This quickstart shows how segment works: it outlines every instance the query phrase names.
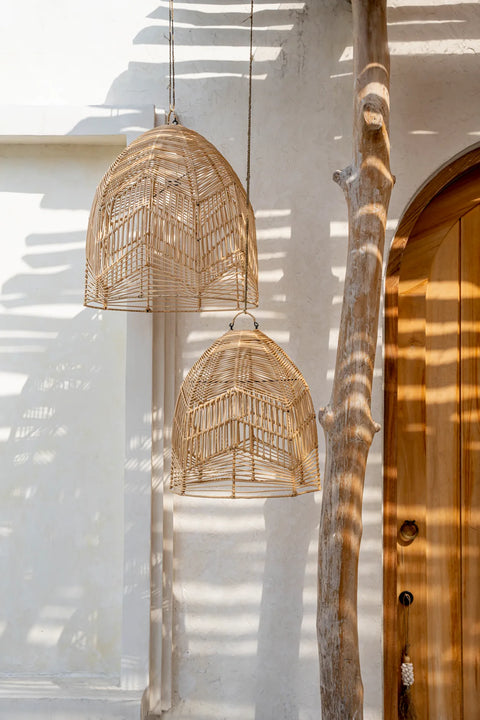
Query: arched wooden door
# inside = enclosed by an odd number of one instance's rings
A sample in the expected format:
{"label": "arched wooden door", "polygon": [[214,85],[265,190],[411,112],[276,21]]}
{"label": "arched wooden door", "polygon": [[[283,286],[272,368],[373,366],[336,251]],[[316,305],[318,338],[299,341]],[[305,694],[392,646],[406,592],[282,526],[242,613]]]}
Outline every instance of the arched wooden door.
{"label": "arched wooden door", "polygon": [[[386,488],[386,571],[385,693],[385,720],[396,720],[400,662],[405,638],[405,610],[397,600],[402,590],[413,592],[414,601],[409,611],[410,655],[415,667],[415,682],[410,692],[419,720],[477,720],[480,716],[480,169],[474,169],[449,185],[428,204],[411,231],[398,267],[394,381],[387,407],[386,443],[392,441],[387,450],[387,481],[396,485]],[[402,522],[415,520],[419,534],[410,542],[401,537]]]}

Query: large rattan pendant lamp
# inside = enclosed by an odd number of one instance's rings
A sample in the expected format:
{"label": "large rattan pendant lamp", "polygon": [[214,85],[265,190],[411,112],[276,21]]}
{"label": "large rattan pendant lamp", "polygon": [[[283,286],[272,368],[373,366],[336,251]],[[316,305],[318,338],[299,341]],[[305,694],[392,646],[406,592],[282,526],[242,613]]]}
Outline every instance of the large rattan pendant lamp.
{"label": "large rattan pendant lamp", "polygon": [[257,255],[254,216],[244,188],[230,165],[217,149],[198,133],[179,124],[175,109],[175,86],[173,4],[170,0],[169,10],[170,32],[169,36],[170,70],[168,123],[144,133],[126,148],[108,170],[98,186],[91,210],[87,235],[85,305],[97,308],[153,312],[176,311],[229,310],[242,308],[245,285],[249,308],[258,305]]}
{"label": "large rattan pendant lamp", "polygon": [[[235,330],[235,319],[243,313],[247,316],[248,288],[244,283],[243,309],[230,324],[230,330],[217,340],[196,362],[183,382],[176,405],[173,422],[171,487],[174,492],[185,496],[242,498],[295,496],[320,489],[316,416],[308,386],[300,371],[282,349],[259,329],[254,317],[254,330]],[[248,147],[247,152],[247,205],[250,198],[251,75],[250,70]],[[250,68],[252,62],[253,4],[251,0],[250,49]]]}

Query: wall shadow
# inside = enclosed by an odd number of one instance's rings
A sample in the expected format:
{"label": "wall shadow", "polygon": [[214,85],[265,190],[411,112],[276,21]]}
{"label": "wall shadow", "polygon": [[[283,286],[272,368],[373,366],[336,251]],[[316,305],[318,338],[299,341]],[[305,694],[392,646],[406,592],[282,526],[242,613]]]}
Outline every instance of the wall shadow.
{"label": "wall shadow", "polygon": [[[125,321],[121,316],[109,318],[83,309],[84,238],[92,191],[105,162],[116,150],[69,146],[24,145],[1,147],[2,170],[0,180],[3,231],[5,240],[0,297],[0,411],[2,472],[1,549],[2,576],[9,581],[3,584],[0,617],[1,674],[36,675],[85,674],[117,679],[119,670],[122,580],[123,514],[122,491],[124,420],[118,412],[112,424],[112,409],[124,405],[124,370],[122,358]],[[25,234],[28,229],[43,230]]]}

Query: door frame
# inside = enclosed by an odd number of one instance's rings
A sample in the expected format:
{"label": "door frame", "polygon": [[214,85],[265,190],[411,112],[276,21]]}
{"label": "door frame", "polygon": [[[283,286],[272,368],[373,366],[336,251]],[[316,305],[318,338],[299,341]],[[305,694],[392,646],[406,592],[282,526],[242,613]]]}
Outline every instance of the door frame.
{"label": "door frame", "polygon": [[407,207],[400,221],[389,252],[385,285],[385,346],[384,369],[384,476],[383,499],[383,562],[384,620],[383,624],[384,720],[398,720],[398,696],[400,659],[397,655],[397,586],[396,563],[398,529],[397,510],[397,379],[398,317],[398,294],[400,271],[404,251],[416,222],[431,200],[460,175],[480,164],[480,147],[476,146],[463,152],[446,164],[420,188]]}

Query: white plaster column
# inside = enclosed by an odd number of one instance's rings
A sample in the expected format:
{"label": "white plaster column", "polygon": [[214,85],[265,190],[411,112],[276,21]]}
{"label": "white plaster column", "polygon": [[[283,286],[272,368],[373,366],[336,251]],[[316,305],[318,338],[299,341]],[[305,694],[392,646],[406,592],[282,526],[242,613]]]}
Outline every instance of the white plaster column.
{"label": "white plaster column", "polygon": [[153,412],[152,443],[151,558],[150,592],[151,596],[150,621],[150,659],[148,713],[158,715],[172,706],[172,633],[173,611],[172,585],[173,577],[173,497],[168,489],[171,460],[171,426],[176,397],[175,378],[176,356],[176,315],[172,313],[154,315],[153,321],[153,365],[152,408]]}

